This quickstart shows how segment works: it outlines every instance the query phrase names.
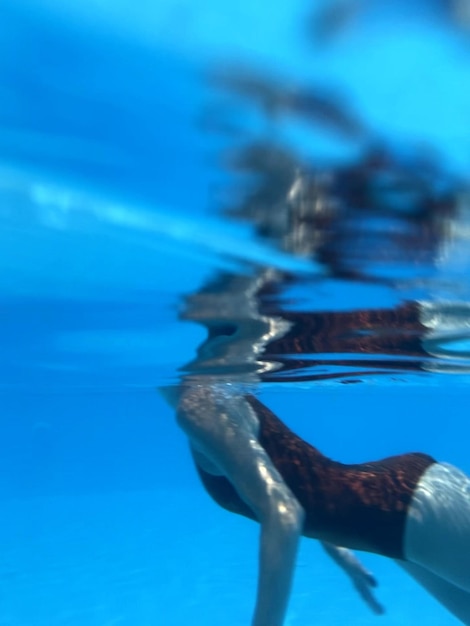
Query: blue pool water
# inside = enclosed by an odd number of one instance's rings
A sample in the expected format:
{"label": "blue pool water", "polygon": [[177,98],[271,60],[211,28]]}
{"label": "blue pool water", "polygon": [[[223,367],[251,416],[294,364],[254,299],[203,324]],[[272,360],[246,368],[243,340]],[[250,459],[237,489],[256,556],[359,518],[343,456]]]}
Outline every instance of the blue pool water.
{"label": "blue pool water", "polygon": [[[193,2],[2,0],[0,7],[0,323],[0,626],[209,626],[249,624],[255,594],[258,529],[250,522],[216,507],[200,487],[183,434],[157,388],[176,385],[182,377],[241,381],[255,391],[293,430],[334,458],[355,463],[418,449],[470,471],[467,414],[470,326],[468,175],[470,160],[469,106],[470,38],[467,22],[444,3],[345,2],[330,15],[327,3],[289,2],[222,5],[211,0]],[[410,625],[418,622],[443,626],[459,623],[390,561],[367,554],[360,557],[379,579],[377,596],[387,609],[384,617],[375,617],[314,541],[303,541],[286,625]],[[305,350],[278,347],[256,359],[230,341],[201,350],[212,323],[234,323],[253,302],[245,296],[256,282],[267,288],[255,303],[271,321],[290,320],[301,336],[300,312],[318,325],[318,344]],[[326,188],[310,221],[299,211],[297,225],[288,221],[275,195],[255,195],[265,174],[272,192],[289,172],[294,181],[304,167],[312,183]],[[344,198],[362,198],[354,186],[362,172],[353,169],[370,145],[388,155],[367,191],[383,210],[349,213]],[[411,329],[400,308],[406,302],[418,307],[420,318]],[[386,310],[386,316],[370,327],[357,311]],[[332,171],[339,182],[329,194]],[[429,216],[420,205],[438,207]]]}

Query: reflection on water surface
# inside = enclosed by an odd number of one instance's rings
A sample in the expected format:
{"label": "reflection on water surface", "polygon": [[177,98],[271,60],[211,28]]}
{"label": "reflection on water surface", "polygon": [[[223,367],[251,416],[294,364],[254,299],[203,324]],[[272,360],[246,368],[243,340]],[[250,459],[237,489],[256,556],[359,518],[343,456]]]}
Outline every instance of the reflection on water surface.
{"label": "reflection on water surface", "polygon": [[[99,354],[102,372],[121,363],[146,365],[156,358],[160,368],[148,375],[175,379],[174,370],[192,352],[191,335],[164,358],[162,326],[180,310],[180,318],[196,322],[208,332],[196,356],[183,370],[194,376],[216,376],[265,381],[338,379],[356,381],[373,374],[393,376],[434,371],[459,372],[468,370],[468,342],[468,184],[461,147],[470,143],[461,115],[467,110],[468,42],[466,2],[397,3],[348,0],[288,9],[280,5],[267,22],[257,7],[233,8],[245,29],[226,29],[223,48],[217,28],[203,30],[204,2],[195,10],[182,3],[177,13],[163,2],[137,37],[137,15],[121,20],[124,5],[89,13],[90,7],[55,9],[51,0],[48,20],[32,0],[29,18],[19,5],[8,2],[2,7],[17,38],[5,35],[0,70],[6,78],[0,144],[3,156],[1,182],[4,262],[0,278],[8,293],[52,298],[46,310],[65,310],[61,299],[86,295],[98,309],[103,301],[118,313],[112,328],[103,328],[92,315],[54,330],[53,354],[41,355],[40,367],[83,372],[85,354]],[[136,316],[132,324],[119,301],[135,303],[135,310],[154,310],[155,334],[147,318],[141,329]],[[21,80],[16,80],[9,60],[22,39]],[[163,25],[185,23],[185,38],[169,38]],[[109,24],[105,35],[89,28],[92,13],[99,24]],[[231,19],[229,11],[212,13],[212,25]],[[26,300],[5,307],[6,313],[30,306]],[[172,265],[174,276],[161,269]],[[42,60],[33,70],[31,58]]]}
{"label": "reflection on water surface", "polygon": [[[311,276],[269,267],[256,267],[247,276],[220,272],[187,299],[181,318],[204,324],[208,337],[198,350],[197,358],[183,369],[191,379],[201,376],[250,381],[305,381],[337,378],[345,382],[358,382],[368,375],[387,374],[392,377],[410,372],[468,372],[470,303],[467,278],[452,266],[467,267],[468,188],[464,178],[451,172],[437,152],[412,140],[399,146],[367,125],[345,98],[319,84],[293,84],[246,67],[224,67],[209,74],[217,95],[206,115],[204,130],[224,136],[227,141],[219,155],[219,165],[232,176],[232,186],[219,196],[227,218],[250,224],[260,238],[279,250],[312,261],[322,269]],[[316,148],[317,133],[340,137],[355,145],[354,157],[326,161]],[[285,125],[302,123],[311,148],[296,149],[296,144],[285,139]],[[359,9],[360,3],[343,3],[324,19],[347,17],[343,10]],[[255,112],[259,123],[254,126],[243,114]],[[337,27],[335,19],[327,28]]]}

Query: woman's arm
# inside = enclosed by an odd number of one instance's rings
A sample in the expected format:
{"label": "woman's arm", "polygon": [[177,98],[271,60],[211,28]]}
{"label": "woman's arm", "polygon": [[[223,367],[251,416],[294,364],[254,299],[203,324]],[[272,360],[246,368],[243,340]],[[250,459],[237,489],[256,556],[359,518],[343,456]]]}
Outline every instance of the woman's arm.
{"label": "woman's arm", "polygon": [[351,550],[341,547],[335,546],[326,542],[320,542],[326,552],[341,569],[348,575],[356,589],[362,598],[375,614],[380,615],[385,613],[385,609],[376,599],[372,591],[378,584],[373,574],[364,567]]}

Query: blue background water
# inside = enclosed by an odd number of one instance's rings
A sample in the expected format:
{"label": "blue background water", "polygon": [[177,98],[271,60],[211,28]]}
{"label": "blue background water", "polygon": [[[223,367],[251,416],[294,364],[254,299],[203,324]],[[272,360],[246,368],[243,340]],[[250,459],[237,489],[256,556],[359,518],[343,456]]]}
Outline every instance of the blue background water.
{"label": "blue background water", "polygon": [[[200,75],[213,62],[235,57],[275,67],[296,79],[314,75],[338,83],[363,116],[397,143],[412,138],[438,147],[452,171],[466,173],[470,153],[468,149],[469,66],[466,36],[443,25],[438,6],[417,4],[393,15],[385,2],[355,29],[347,30],[334,51],[313,53],[298,32],[298,19],[308,7],[306,3],[242,3],[221,9],[218,3],[83,2],[66,5],[55,0],[3,0],[0,6],[0,274],[1,306],[0,403],[2,423],[0,449],[0,626],[107,625],[249,624],[256,580],[257,528],[216,508],[199,487],[184,440],[156,387],[176,381],[177,368],[190,359],[205,333],[196,325],[177,321],[182,295],[197,290],[217,269],[243,269],[247,261],[301,268],[302,263],[256,240],[249,227],[225,222],[215,213],[210,189],[226,180],[211,158],[223,140],[198,131],[197,116],[210,94]],[[470,471],[467,449],[466,376],[403,378],[401,385],[372,378],[361,385],[267,385],[260,396],[298,432],[334,458],[358,461],[418,448]],[[368,624],[457,623],[392,563],[364,554],[364,561],[380,579],[378,595],[387,608],[386,617],[371,616],[342,575],[313,542],[303,542],[287,624]],[[334,292],[335,306],[350,306],[354,298],[388,306],[395,296],[384,290],[358,292],[345,285]],[[355,147],[319,134],[315,143],[324,161],[352,153]],[[285,128],[285,140],[306,151],[311,138],[294,125]],[[445,275],[462,271],[448,264]],[[460,284],[460,297],[466,297],[467,286]]]}

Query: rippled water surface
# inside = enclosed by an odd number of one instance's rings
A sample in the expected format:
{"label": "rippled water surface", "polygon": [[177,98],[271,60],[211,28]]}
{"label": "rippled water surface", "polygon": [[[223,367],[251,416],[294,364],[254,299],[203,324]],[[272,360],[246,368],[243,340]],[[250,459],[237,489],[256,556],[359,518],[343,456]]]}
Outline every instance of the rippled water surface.
{"label": "rippled water surface", "polygon": [[[257,528],[213,506],[197,481],[184,438],[158,388],[219,382],[254,391],[296,431],[332,457],[352,463],[418,449],[468,470],[467,388],[470,363],[470,201],[468,182],[470,159],[470,35],[467,2],[291,2],[221,5],[211,2],[59,2],[55,0],[2,0],[0,11],[0,398],[2,429],[0,461],[0,626],[249,624],[256,581]],[[363,555],[380,582],[377,594],[387,611],[381,619],[369,613],[348,583],[312,541],[303,543],[287,624],[411,624],[419,620],[440,626],[459,623],[389,562]]]}

